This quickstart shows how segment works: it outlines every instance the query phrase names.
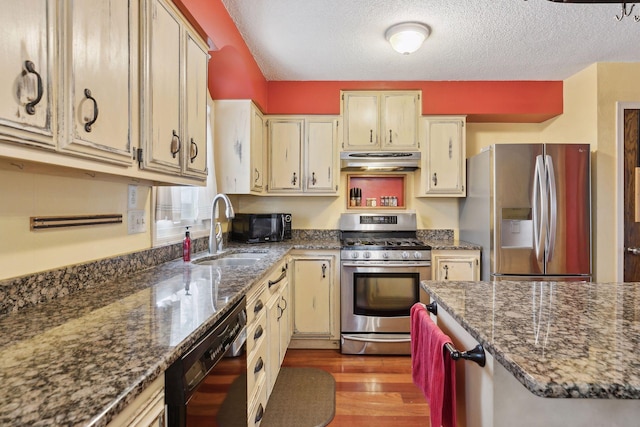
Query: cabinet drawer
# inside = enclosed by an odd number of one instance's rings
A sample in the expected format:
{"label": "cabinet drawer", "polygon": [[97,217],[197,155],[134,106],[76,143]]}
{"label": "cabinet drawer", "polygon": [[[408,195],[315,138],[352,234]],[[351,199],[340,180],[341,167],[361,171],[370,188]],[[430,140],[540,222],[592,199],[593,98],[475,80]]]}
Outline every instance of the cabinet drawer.
{"label": "cabinet drawer", "polygon": [[266,380],[266,346],[263,340],[263,345],[259,346],[247,361],[247,390],[248,396],[251,396],[257,384]]}
{"label": "cabinet drawer", "polygon": [[267,393],[266,381],[262,381],[257,388],[256,394],[253,396],[250,395],[248,410],[248,426],[259,427],[261,423],[265,411],[268,398]]}
{"label": "cabinet drawer", "polygon": [[255,319],[260,315],[266,312],[265,308],[268,296],[265,295],[265,287],[261,285],[260,287],[247,298],[247,324],[248,326],[252,325]]}
{"label": "cabinet drawer", "polygon": [[266,335],[267,330],[266,325],[266,314],[263,312],[260,316],[256,318],[254,322],[248,326],[247,331],[247,340],[246,349],[248,357],[252,357],[251,356],[256,349],[266,341]]}

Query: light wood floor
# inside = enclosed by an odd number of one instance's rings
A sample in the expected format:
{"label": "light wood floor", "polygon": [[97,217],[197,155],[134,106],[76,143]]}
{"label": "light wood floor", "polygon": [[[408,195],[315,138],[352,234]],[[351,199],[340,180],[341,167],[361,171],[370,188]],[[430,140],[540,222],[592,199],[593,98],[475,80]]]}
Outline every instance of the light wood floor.
{"label": "light wood floor", "polygon": [[338,350],[308,350],[288,349],[282,366],[320,368],[332,374],[336,382],[336,415],[328,427],[355,427],[386,426],[401,427],[430,426],[428,406],[421,392],[413,383],[411,377],[411,360],[409,356],[342,355]]}

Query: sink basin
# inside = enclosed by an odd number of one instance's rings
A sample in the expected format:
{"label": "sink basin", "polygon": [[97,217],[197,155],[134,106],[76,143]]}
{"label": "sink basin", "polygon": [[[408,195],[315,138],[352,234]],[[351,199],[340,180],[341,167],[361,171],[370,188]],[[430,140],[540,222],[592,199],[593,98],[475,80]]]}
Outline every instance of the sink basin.
{"label": "sink basin", "polygon": [[261,259],[265,255],[261,253],[248,253],[233,253],[223,256],[219,258],[212,258],[208,257],[193,261],[193,263],[201,265],[226,266],[234,266],[251,265]]}

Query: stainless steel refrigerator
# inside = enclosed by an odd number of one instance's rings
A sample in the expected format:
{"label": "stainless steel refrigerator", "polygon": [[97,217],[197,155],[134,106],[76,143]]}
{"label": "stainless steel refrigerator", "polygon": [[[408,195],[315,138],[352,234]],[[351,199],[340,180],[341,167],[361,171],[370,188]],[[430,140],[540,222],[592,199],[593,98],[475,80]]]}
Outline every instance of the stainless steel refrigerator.
{"label": "stainless steel refrigerator", "polygon": [[460,239],[482,245],[481,280],[591,280],[591,187],[590,148],[588,144],[495,144],[467,160],[467,197],[460,200]]}

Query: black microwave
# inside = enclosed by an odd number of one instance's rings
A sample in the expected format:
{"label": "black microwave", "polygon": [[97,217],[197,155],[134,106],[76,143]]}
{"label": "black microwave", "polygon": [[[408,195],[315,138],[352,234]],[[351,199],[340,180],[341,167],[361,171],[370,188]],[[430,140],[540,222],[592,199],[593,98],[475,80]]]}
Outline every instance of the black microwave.
{"label": "black microwave", "polygon": [[291,214],[285,213],[261,213],[257,214],[237,213],[232,220],[231,233],[231,240],[246,243],[277,242],[292,238],[292,219]]}

